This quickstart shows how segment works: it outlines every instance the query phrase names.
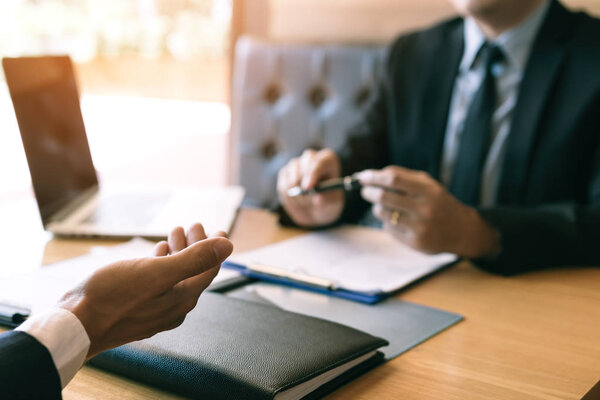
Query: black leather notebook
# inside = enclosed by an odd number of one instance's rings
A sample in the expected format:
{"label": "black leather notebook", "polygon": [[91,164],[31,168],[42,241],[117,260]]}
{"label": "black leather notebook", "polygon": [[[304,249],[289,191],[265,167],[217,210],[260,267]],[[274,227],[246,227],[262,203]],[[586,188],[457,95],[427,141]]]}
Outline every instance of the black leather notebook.
{"label": "black leather notebook", "polygon": [[213,293],[203,293],[197,306],[187,317],[184,323],[176,329],[102,353],[91,360],[90,364],[160,388],[192,398],[209,399],[286,399],[319,398],[381,362],[383,358],[378,348],[387,345],[386,341],[346,326],[281,310],[272,306],[245,301]]}

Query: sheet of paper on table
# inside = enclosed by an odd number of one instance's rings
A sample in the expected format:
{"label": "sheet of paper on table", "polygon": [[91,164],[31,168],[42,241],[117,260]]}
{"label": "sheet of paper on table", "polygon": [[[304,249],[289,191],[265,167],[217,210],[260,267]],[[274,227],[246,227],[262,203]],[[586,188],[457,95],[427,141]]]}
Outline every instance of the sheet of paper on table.
{"label": "sheet of paper on table", "polygon": [[[15,306],[27,309],[36,312],[53,306],[65,292],[74,287],[98,269],[108,264],[121,260],[151,256],[153,253],[154,243],[140,238],[135,238],[128,242],[120,245],[105,247],[95,247],[86,255],[70,259],[43,267],[33,272],[7,277],[0,280],[0,304]],[[213,284],[222,282],[240,275],[234,271],[221,269]]]}
{"label": "sheet of paper on table", "polygon": [[394,238],[383,230],[356,226],[344,226],[339,228],[309,233],[284,241],[232,256],[229,261],[244,266],[261,265],[280,269],[291,272],[299,276],[316,277],[332,282],[335,287],[357,292],[393,292],[457,260],[457,255],[447,253],[428,255],[414,250]]}

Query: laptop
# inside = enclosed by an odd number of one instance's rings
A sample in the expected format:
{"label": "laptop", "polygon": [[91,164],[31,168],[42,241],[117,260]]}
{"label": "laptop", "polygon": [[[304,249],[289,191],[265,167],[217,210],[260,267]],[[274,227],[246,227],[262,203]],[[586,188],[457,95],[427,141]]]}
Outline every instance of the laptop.
{"label": "laptop", "polygon": [[173,227],[180,225],[185,227],[195,222],[203,223],[207,232],[230,231],[245,191],[240,187],[211,187],[207,188],[189,187],[100,187],[92,159],[80,107],[79,96],[72,63],[68,56],[46,56],[38,57],[4,58],[2,63],[22,138],[36,199],[44,228],[59,236],[104,237],[117,237],[122,238],[138,236],[154,239],[164,239]]}

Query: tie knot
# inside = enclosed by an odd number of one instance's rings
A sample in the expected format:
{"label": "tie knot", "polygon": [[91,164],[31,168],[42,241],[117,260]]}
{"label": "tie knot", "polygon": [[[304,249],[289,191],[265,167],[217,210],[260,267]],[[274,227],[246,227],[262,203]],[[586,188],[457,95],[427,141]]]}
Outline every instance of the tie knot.
{"label": "tie knot", "polygon": [[502,62],[506,59],[504,53],[501,48],[497,45],[486,41],[481,47],[478,55],[481,59],[483,64],[489,69],[494,65]]}

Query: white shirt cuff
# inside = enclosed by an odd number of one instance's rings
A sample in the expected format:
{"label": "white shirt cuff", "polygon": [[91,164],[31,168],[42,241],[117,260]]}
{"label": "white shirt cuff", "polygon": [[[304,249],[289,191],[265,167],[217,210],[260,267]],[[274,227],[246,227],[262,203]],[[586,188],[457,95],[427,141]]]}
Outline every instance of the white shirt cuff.
{"label": "white shirt cuff", "polygon": [[39,314],[35,314],[30,317],[21,325],[16,330],[25,332],[32,336],[47,348],[53,360],[60,377],[63,389],[74,376],[84,363],[90,346],[90,341],[85,329],[77,317],[67,310],[60,308],[53,308]]}

